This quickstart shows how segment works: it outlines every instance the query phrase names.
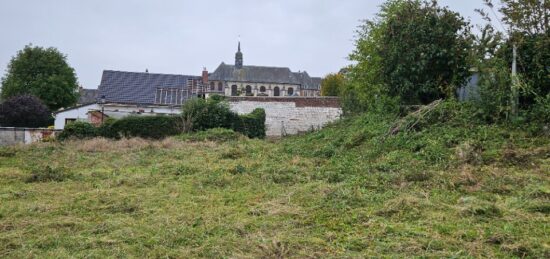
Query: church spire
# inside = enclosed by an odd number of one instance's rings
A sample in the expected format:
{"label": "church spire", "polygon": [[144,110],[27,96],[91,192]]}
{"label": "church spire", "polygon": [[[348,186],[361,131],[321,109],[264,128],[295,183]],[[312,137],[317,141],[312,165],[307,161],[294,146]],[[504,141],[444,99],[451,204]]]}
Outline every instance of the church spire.
{"label": "church spire", "polygon": [[238,50],[235,56],[235,66],[237,69],[241,69],[243,66],[243,55],[241,51],[240,40],[238,43]]}

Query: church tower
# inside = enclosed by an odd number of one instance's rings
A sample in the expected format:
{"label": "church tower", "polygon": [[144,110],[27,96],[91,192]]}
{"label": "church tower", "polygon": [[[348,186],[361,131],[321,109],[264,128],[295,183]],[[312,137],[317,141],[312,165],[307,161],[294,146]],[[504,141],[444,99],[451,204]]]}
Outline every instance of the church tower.
{"label": "church tower", "polygon": [[240,42],[239,40],[238,46],[238,50],[236,54],[235,55],[235,67],[238,69],[242,69],[243,65],[243,55],[241,51]]}

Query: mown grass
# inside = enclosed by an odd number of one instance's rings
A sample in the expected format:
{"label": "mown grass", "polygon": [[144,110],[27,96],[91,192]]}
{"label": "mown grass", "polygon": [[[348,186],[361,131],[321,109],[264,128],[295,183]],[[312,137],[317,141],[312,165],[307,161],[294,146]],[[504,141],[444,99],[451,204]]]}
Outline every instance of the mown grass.
{"label": "mown grass", "polygon": [[0,257],[173,257],[178,258],[201,257],[387,257],[550,257],[550,180],[550,139],[546,136],[536,136],[502,126],[460,122],[462,117],[448,114],[393,136],[385,136],[395,118],[368,114],[359,117],[346,119],[317,132],[276,141],[251,140],[240,138],[223,142],[193,142],[190,137],[152,141],[137,139],[115,141],[98,139],[2,148],[0,152]]}

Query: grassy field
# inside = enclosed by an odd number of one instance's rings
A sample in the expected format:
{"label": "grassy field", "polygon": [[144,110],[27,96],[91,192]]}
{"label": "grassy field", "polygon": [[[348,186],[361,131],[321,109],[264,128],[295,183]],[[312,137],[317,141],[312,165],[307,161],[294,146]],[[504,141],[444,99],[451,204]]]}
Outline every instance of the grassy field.
{"label": "grassy field", "polygon": [[318,132],[272,141],[242,139],[217,143],[209,141],[195,142],[178,137],[157,141],[130,139],[116,141],[101,139],[0,148],[0,258],[43,257],[165,257],[178,258],[201,257],[275,258],[288,257],[394,257],[415,256],[438,257],[550,257],[550,141],[548,137],[537,136],[505,127],[464,122],[458,118],[418,124],[412,129],[393,135],[386,134],[395,119],[376,115],[364,115],[334,124]]}

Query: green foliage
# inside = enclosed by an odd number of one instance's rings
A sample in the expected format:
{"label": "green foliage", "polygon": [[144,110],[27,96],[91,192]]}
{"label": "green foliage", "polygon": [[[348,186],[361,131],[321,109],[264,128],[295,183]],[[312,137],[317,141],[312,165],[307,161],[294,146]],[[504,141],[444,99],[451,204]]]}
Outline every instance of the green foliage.
{"label": "green foliage", "polygon": [[64,107],[68,107],[75,104],[78,98],[77,93],[78,84],[74,69],[69,66],[65,56],[56,49],[52,48],[33,47],[29,45],[19,52],[13,57],[8,66],[6,75],[2,79],[2,85],[1,94],[2,98],[6,99],[13,96],[28,94],[34,95],[43,101],[49,109],[54,111]]}
{"label": "green foliage", "polygon": [[69,139],[82,139],[93,138],[98,136],[98,131],[96,127],[89,123],[80,121],[75,121],[67,124],[63,130],[56,138],[62,141]]}
{"label": "green foliage", "polygon": [[321,83],[321,95],[324,96],[340,96],[344,88],[346,81],[345,83],[345,78],[343,74],[338,73],[336,74],[329,74],[323,78],[322,82]]}
{"label": "green foliage", "polygon": [[19,96],[14,96],[9,98],[0,104],[0,125],[4,127],[29,127],[33,128],[49,126],[53,119],[50,110],[36,97],[29,95],[21,95]]}
{"label": "green foliage", "polygon": [[213,128],[203,131],[198,131],[198,132],[182,134],[180,137],[182,140],[191,141],[208,141],[223,142],[237,140],[242,139],[243,135],[234,131],[230,129],[222,128]]}
{"label": "green foliage", "polygon": [[182,108],[182,115],[186,131],[199,131],[217,127],[230,128],[233,122],[238,117],[235,113],[231,112],[228,105],[221,96],[216,96],[208,99],[194,98],[186,101]]}
{"label": "green foliage", "polygon": [[[491,24],[487,24],[484,28],[481,36],[476,39],[474,46],[474,64],[479,70],[481,77],[479,85],[480,98],[476,102],[486,120],[490,122],[510,121],[517,124],[519,123],[542,122],[537,118],[546,116],[540,108],[541,101],[550,93],[550,69],[547,65],[550,61],[550,38],[548,28],[549,3],[542,1],[514,1],[502,0],[499,9],[503,16],[502,21],[509,26],[509,35],[504,35],[493,28]],[[513,59],[513,45],[517,46],[517,65],[519,84],[519,106],[520,110],[519,117],[512,113],[512,89],[511,70]],[[490,22],[490,17],[484,10],[477,10]],[[491,0],[485,1],[489,8],[494,8]],[[537,116],[533,112],[542,112]]]}
{"label": "green foliage", "polygon": [[508,40],[501,45],[499,49],[497,58],[505,62],[508,68],[512,68],[513,54],[513,44],[517,46],[518,59],[517,64],[518,73],[522,86],[519,92],[519,99],[520,108],[527,109],[534,104],[537,97],[543,97],[550,93],[550,59],[550,30],[546,34],[528,35],[515,34]]}
{"label": "green foliage", "polygon": [[161,139],[170,136],[176,135],[182,132],[181,119],[179,116],[129,116],[114,121],[109,125],[105,126],[106,137],[124,137],[128,138],[133,137],[137,137],[151,139]]}
{"label": "green foliage", "polygon": [[251,138],[261,138],[265,137],[265,111],[262,109],[255,109],[252,113],[244,115],[240,115],[230,110],[229,106],[221,96],[215,96],[206,100],[198,98],[192,99],[186,102],[182,109],[182,118],[185,131],[198,131],[216,128],[224,128],[231,129],[244,135]]}
{"label": "green foliage", "polygon": [[[504,15],[502,18],[503,22],[509,26],[510,31],[519,32],[526,35],[530,35],[543,34],[548,32],[550,26],[549,22],[550,12],[550,2],[538,0],[525,0],[521,1],[513,0],[500,0],[499,8],[498,10]],[[494,8],[493,0],[483,0],[490,8]]]}
{"label": "green foliage", "polygon": [[234,121],[232,127],[235,131],[239,132],[246,136],[250,138],[263,138],[266,136],[265,123],[266,115],[264,109],[258,108],[254,110],[249,114],[239,115],[237,120]]}
{"label": "green foliage", "polygon": [[107,138],[115,139],[120,137],[119,132],[115,131],[117,130],[113,128],[113,125],[117,120],[113,118],[109,117],[104,119],[103,123],[97,128],[98,136],[104,137]]}
{"label": "green foliage", "polygon": [[464,83],[469,74],[468,51],[471,41],[468,23],[457,13],[443,7],[438,6],[436,2],[398,0],[392,0],[383,4],[376,20],[369,20],[359,27],[356,49],[350,56],[351,60],[356,61],[356,65],[351,68],[350,75],[353,82],[345,97],[353,96],[363,103],[386,101],[384,95],[391,97],[398,97],[401,103],[408,104],[425,104],[437,99],[454,96],[455,89]]}

